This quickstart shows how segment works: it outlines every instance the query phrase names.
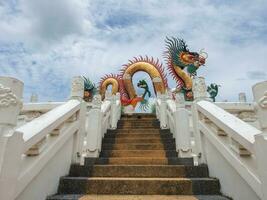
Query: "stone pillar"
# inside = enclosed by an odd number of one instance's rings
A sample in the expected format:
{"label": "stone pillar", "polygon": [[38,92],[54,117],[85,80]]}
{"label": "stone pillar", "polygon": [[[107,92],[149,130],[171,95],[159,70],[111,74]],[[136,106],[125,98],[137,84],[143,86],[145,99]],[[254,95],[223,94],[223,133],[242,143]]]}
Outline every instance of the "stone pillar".
{"label": "stone pillar", "polygon": [[160,117],[160,125],[161,129],[166,129],[168,128],[167,121],[167,102],[166,102],[168,97],[167,94],[162,94],[159,96],[161,103],[160,107],[159,110],[160,108],[160,112],[159,115],[160,113],[159,119]]}
{"label": "stone pillar", "polygon": [[30,102],[33,103],[39,102],[38,101],[38,95],[36,94],[32,94],[30,98]]}
{"label": "stone pillar", "polygon": [[116,95],[112,95],[110,99],[111,103],[111,120],[110,125],[111,129],[115,130],[116,129],[117,129],[118,116],[118,112],[117,101],[118,97]]}
{"label": "stone pillar", "polygon": [[180,93],[175,95],[176,99],[175,101],[176,105],[176,110],[174,114],[175,126],[175,131],[176,145],[176,149],[179,153],[179,157],[189,157],[191,156],[190,147],[190,135],[189,118],[189,114],[185,107],[185,104],[184,95]]}
{"label": "stone pillar", "polygon": [[260,124],[261,127],[263,131],[267,134],[267,97],[267,81],[263,81],[265,82],[261,82],[254,85],[252,89],[253,91],[254,100],[256,103],[256,113],[258,117]]}
{"label": "stone pillar", "polygon": [[206,100],[211,101],[211,99],[208,99],[207,96],[207,88],[206,86],[204,77],[195,77],[193,80],[193,88],[192,88],[194,96],[194,100],[192,106],[192,111],[193,127],[195,142],[195,146],[196,152],[193,152],[197,155],[197,159],[195,161],[199,162],[198,163],[198,164],[202,163],[206,163],[206,160],[202,142],[202,136],[198,126],[199,118],[197,108],[197,102],[201,101],[202,100]]}
{"label": "stone pillar", "polygon": [[80,76],[76,76],[72,78],[71,87],[71,97],[72,99],[76,99],[80,100],[83,99],[84,95],[84,81],[82,77]]}
{"label": "stone pillar", "polygon": [[89,112],[86,120],[87,126],[87,137],[86,142],[87,140],[86,151],[86,156],[89,157],[98,157],[101,150],[102,136],[101,132],[102,128],[102,119],[101,106],[102,102],[101,99],[101,95],[95,95],[92,102],[92,108]]}
{"label": "stone pillar", "polygon": [[15,128],[17,124],[17,119],[20,111],[22,107],[22,103],[23,83],[15,78],[7,77],[0,77],[0,199],[10,200],[14,200],[15,189],[18,179],[18,175],[20,170],[21,158],[23,143],[23,134],[15,132]]}
{"label": "stone pillar", "polygon": [[267,148],[267,97],[267,80],[256,84],[252,87],[255,104],[256,109],[256,113],[260,124],[260,126],[263,132],[260,134],[255,136],[255,150],[256,158],[258,166],[259,176],[261,183],[262,198],[263,200],[267,200],[267,190],[266,192],[267,184],[267,170],[266,172],[267,166],[266,154]]}
{"label": "stone pillar", "polygon": [[193,80],[193,85],[192,89],[194,97],[194,100],[198,100],[196,101],[207,99],[207,88],[206,86],[204,77],[195,77]]}
{"label": "stone pillar", "polygon": [[241,93],[240,92],[238,96],[239,98],[239,102],[245,103],[246,102],[247,102],[246,94],[242,92]]}

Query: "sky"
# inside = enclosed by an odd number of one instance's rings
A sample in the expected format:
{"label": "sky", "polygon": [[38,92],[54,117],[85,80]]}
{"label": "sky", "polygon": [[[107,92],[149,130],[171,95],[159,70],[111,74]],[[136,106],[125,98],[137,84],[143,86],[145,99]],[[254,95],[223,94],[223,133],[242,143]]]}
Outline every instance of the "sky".
{"label": "sky", "polygon": [[[122,66],[135,56],[146,55],[157,58],[166,66],[163,56],[165,48],[164,40],[167,35],[185,39],[191,51],[198,51],[203,48],[207,51],[209,56],[205,65],[198,70],[198,75],[205,77],[207,84],[214,83],[221,85],[217,101],[237,101],[239,92],[245,92],[249,100],[252,100],[251,86],[256,83],[267,79],[267,66],[266,62],[267,52],[267,0],[234,0],[174,0],[170,1],[154,0],[55,0],[51,1],[37,0],[0,0],[0,76],[10,76],[18,78],[24,82],[24,101],[29,101],[31,94],[38,94],[40,101],[63,101],[69,98],[70,90],[70,81],[73,76],[80,75],[87,76],[97,84],[102,75],[113,73],[118,73]],[[147,74],[140,73],[135,76],[136,79],[145,77],[149,81]],[[176,87],[175,83],[169,75],[169,86]]]}

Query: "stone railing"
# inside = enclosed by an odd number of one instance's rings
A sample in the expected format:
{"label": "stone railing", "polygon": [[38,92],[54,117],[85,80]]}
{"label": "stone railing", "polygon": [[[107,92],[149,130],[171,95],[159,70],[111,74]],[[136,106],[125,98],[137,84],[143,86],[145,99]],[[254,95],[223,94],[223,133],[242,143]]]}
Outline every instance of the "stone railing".
{"label": "stone railing", "polygon": [[20,126],[24,124],[33,120],[34,119],[39,117],[44,114],[60,105],[61,105],[65,102],[42,102],[34,103],[30,102],[32,103],[27,103],[23,104],[22,110],[20,112],[18,119],[17,125]]}
{"label": "stone railing", "polygon": [[185,108],[184,99],[180,95],[176,95],[176,99],[175,101],[167,97],[169,96],[165,94],[161,95],[158,95],[158,98],[156,102],[156,111],[157,117],[160,121],[161,129],[165,129],[169,128],[175,139],[176,143],[176,149],[179,153],[179,157],[187,157],[191,156],[191,147],[190,142],[191,138],[189,124],[189,111]]}
{"label": "stone railing", "polygon": [[[102,138],[108,129],[116,129],[120,114],[121,108],[119,95],[110,96],[102,102],[100,96],[96,95],[93,101],[90,105],[83,101],[84,85],[82,77],[73,77],[70,98],[67,102],[59,103],[37,103],[23,104],[21,99],[22,95],[23,83],[17,79],[6,77],[0,77],[0,199],[11,200],[17,199],[21,200],[32,199],[45,199],[47,195],[56,193],[59,178],[67,174],[71,163],[79,163],[83,164],[84,157],[88,156],[97,155],[101,150],[101,146]],[[18,123],[19,115],[32,112],[39,112],[43,114],[36,116],[30,120],[25,120],[20,126]],[[95,147],[96,151],[90,151]]]}
{"label": "stone railing", "polygon": [[[80,156],[82,152],[82,141],[84,133],[85,109],[85,105],[82,100],[82,97],[72,96],[70,100],[62,104],[40,116],[17,128],[17,121],[19,113],[21,113],[22,103],[21,99],[22,95],[23,83],[16,79],[4,77],[0,77],[0,101],[2,104],[0,107],[0,141],[1,145],[0,156],[0,199],[12,200],[19,197],[36,178],[37,176],[41,176],[42,172],[50,169],[45,169],[56,156],[61,149],[66,150],[65,155],[61,162],[65,165],[64,161],[75,162],[80,162]],[[50,173],[58,178],[65,174]],[[29,111],[32,105],[27,107]],[[49,187],[46,185],[44,191]],[[32,200],[37,198],[30,197]],[[67,143],[72,145],[66,146]],[[52,175],[47,174],[48,177]],[[43,110],[38,107],[39,110]]]}
{"label": "stone railing", "polygon": [[[265,187],[267,187],[266,182],[267,178],[266,174],[267,164],[264,154],[267,149],[266,129],[267,125],[266,119],[267,115],[266,107],[266,100],[267,82],[258,83],[253,88],[254,98],[255,102],[250,104],[244,102],[238,103],[213,103],[207,100],[205,89],[206,91],[205,83],[203,78],[195,78],[193,86],[193,90],[196,98],[192,106],[192,114],[195,145],[194,154],[198,155],[198,163],[207,163],[212,176],[219,177],[223,193],[235,199],[242,199],[246,200],[255,199],[267,199]],[[259,129],[251,125],[251,121],[242,119],[238,114],[243,112],[251,112],[255,113],[255,117],[259,123]]]}
{"label": "stone railing", "polygon": [[[236,103],[213,103],[206,97],[206,88],[204,79],[200,77],[196,77],[193,81],[193,90],[195,98],[194,102],[190,103],[184,103],[183,98],[177,95],[175,97],[175,101],[170,98],[168,94],[158,95],[156,103],[156,109],[157,117],[160,121],[161,127],[163,129],[169,128],[176,139],[176,147],[179,152],[183,152],[182,149],[186,150],[189,149],[188,153],[195,158],[195,163],[200,164],[204,163],[208,164],[211,176],[218,177],[220,180],[223,193],[237,200],[245,200],[258,199],[267,200],[267,195],[266,191],[267,185],[267,159],[266,159],[267,145],[267,81],[256,84],[253,89],[255,103],[249,103],[244,102]],[[254,113],[250,115],[251,120],[242,118],[241,119],[240,114],[245,112]],[[256,126],[250,123],[256,119],[259,124]],[[183,140],[183,145],[178,140]],[[180,153],[177,155],[182,156]]]}
{"label": "stone railing", "polygon": [[104,136],[104,135],[107,131],[107,129],[116,129],[117,127],[118,120],[120,119],[121,115],[121,107],[120,96],[118,92],[117,95],[106,95],[106,98],[102,104],[101,99],[101,95],[96,95],[93,100],[92,104],[92,108],[88,111],[87,115],[86,128],[86,132],[87,134],[85,143],[85,156],[88,157],[98,157],[101,150],[102,140]]}

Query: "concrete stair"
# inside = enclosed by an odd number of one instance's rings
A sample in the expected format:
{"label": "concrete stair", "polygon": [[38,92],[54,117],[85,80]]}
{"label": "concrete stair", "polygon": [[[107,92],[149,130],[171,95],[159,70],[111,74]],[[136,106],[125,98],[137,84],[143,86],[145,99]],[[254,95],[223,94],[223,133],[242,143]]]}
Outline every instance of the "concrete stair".
{"label": "concrete stair", "polygon": [[218,179],[209,177],[207,165],[193,166],[193,158],[178,158],[175,145],[175,141],[168,130],[160,130],[159,124],[154,115],[148,114],[136,114],[131,116],[123,116],[118,125],[118,129],[110,131],[106,134],[102,142],[102,151],[99,158],[86,158],[84,166],[77,164],[72,164],[70,170],[69,175],[61,178],[58,189],[58,194],[47,198],[50,200],[67,200],[71,199],[75,200],[106,199],[136,199],[140,200],[144,199],[187,200],[226,200],[229,199],[220,195],[220,184]]}

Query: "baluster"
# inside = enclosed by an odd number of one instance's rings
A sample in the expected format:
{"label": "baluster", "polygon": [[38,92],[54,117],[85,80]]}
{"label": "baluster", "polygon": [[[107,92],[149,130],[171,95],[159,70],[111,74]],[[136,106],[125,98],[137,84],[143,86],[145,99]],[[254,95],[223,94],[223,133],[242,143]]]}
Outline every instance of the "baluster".
{"label": "baluster", "polygon": [[185,105],[184,96],[180,93],[181,94],[176,94],[176,101],[175,99],[176,105],[176,110],[174,114],[175,136],[176,134],[176,148],[179,152],[179,156],[182,157],[189,157],[191,154],[190,149],[190,135],[189,118],[189,114],[185,107]]}
{"label": "baluster", "polygon": [[87,140],[86,149],[86,156],[91,157],[98,157],[100,150],[101,152],[102,134],[102,121],[101,104],[102,104],[100,95],[95,95],[92,102],[92,109],[89,111],[87,119],[87,135],[86,142]]}
{"label": "baluster", "polygon": [[261,182],[262,200],[267,200],[267,189],[266,191],[267,185],[267,161],[266,157],[267,147],[267,98],[267,81],[266,81],[255,84],[253,87],[253,94],[255,103],[256,111],[260,124],[260,126],[263,132],[255,137],[255,148],[256,158],[258,166],[259,176]]}
{"label": "baluster", "polygon": [[166,129],[168,128],[167,121],[167,101],[166,103],[167,99],[167,94],[161,94],[159,98],[160,98],[161,102],[160,109],[160,125],[161,129]]}
{"label": "baluster", "polygon": [[15,132],[15,128],[17,124],[17,120],[19,113],[22,108],[22,101],[21,101],[23,90],[23,83],[15,78],[7,77],[0,77],[0,199],[7,200],[14,200],[15,189],[18,177],[20,171],[21,159],[23,144],[23,137],[22,133]]}
{"label": "baluster", "polygon": [[[82,154],[83,147],[85,134],[85,130],[86,110],[86,103],[83,99],[84,95],[84,81],[82,77],[81,76],[77,76],[72,78],[71,89],[71,99],[75,99],[81,102],[81,105],[79,113],[76,113],[66,121],[70,123],[73,122],[77,120],[79,121],[79,129],[75,135],[74,134],[73,148],[72,159],[72,163],[83,163]],[[63,123],[59,129],[59,134],[61,133],[60,132],[64,131],[64,125]],[[55,132],[53,133],[57,133],[57,131]]]}
{"label": "baluster", "polygon": [[204,77],[195,77],[193,80],[193,89],[194,101],[192,105],[192,112],[193,126],[195,142],[196,149],[195,147],[196,152],[195,153],[197,156],[198,157],[197,162],[200,163],[206,163],[205,153],[204,150],[203,146],[205,146],[206,145],[202,144],[202,138],[201,133],[199,130],[198,124],[199,120],[200,120],[199,115],[197,108],[197,102],[201,101],[202,100],[207,100],[207,90]]}

